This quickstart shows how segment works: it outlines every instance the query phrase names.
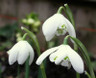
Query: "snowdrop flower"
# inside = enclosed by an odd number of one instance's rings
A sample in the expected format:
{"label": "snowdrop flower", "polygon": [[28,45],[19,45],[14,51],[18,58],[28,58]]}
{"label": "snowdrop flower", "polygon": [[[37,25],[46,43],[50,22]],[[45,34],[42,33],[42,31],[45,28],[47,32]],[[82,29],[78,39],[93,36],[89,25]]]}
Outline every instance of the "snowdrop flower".
{"label": "snowdrop flower", "polygon": [[35,21],[31,18],[30,17],[27,21],[28,24],[33,24],[34,22]]}
{"label": "snowdrop flower", "polygon": [[20,41],[13,46],[7,53],[9,54],[9,64],[11,65],[17,61],[18,61],[18,64],[22,64],[26,61],[29,56],[30,56],[29,60],[29,64],[30,66],[33,61],[34,57],[34,51],[30,44],[26,41],[22,40],[23,41]]}
{"label": "snowdrop flower", "polygon": [[50,41],[55,35],[59,36],[60,35],[65,35],[67,31],[69,34],[70,35],[74,37],[76,37],[76,35],[75,30],[73,26],[68,19],[67,19],[61,14],[54,14],[54,15],[47,19],[44,23],[42,27],[42,30],[44,35],[46,39],[46,41]]}
{"label": "snowdrop flower", "polygon": [[56,65],[60,65],[70,68],[71,66],[72,64],[72,66],[76,72],[81,73],[85,72],[84,71],[84,65],[83,61],[79,55],[68,45],[60,45],[60,46],[53,48],[49,49],[41,54],[37,60],[36,63],[38,65],[40,65],[45,58],[49,55],[51,55],[49,57],[50,61],[55,63]]}

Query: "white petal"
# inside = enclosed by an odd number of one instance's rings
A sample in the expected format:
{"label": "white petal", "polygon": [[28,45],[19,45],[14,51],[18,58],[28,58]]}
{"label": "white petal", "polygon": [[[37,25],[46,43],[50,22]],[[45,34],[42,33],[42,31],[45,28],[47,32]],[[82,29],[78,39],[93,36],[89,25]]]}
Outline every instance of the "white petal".
{"label": "white petal", "polygon": [[51,54],[50,53],[49,59],[51,62],[55,62],[56,58],[58,58],[58,55],[61,54],[57,51],[55,52]]}
{"label": "white petal", "polygon": [[[72,24],[71,24],[69,20],[64,17],[65,22],[66,20],[67,26],[66,24],[67,30],[70,36],[75,37],[76,37],[76,33],[74,28]],[[73,43],[73,40],[72,41]]]}
{"label": "white petal", "polygon": [[[58,50],[55,52],[51,54],[49,58],[51,62],[55,62],[56,59],[60,56],[61,56],[62,52],[61,54],[62,51],[60,50],[62,49],[64,45],[60,45],[59,47],[58,45]],[[54,61],[54,59],[55,59],[55,60]]]}
{"label": "white petal", "polygon": [[71,63],[74,69],[79,73],[83,73],[84,71],[84,64],[82,59],[73,49],[72,50],[70,46],[66,46],[68,56]]}
{"label": "white petal", "polygon": [[24,42],[20,42],[23,44],[20,44],[20,47],[18,57],[18,64],[23,64],[27,59],[29,55],[30,54],[27,46],[26,45],[26,41],[22,41]]}
{"label": "white petal", "polygon": [[45,58],[59,48],[57,47],[53,48],[47,50],[40,55],[36,62],[37,65],[40,65]]}
{"label": "white petal", "polygon": [[45,35],[46,41],[49,41],[54,37],[55,33],[54,34],[50,34],[46,36]]}
{"label": "white petal", "polygon": [[59,52],[58,57],[55,61],[55,64],[60,64],[61,60],[62,62],[63,60],[67,55],[66,52],[66,48],[64,47],[61,48],[57,51]]}
{"label": "white petal", "polygon": [[9,55],[9,64],[11,65],[16,62],[18,54],[18,50],[20,47],[19,46],[19,42],[17,43],[7,52]]}
{"label": "white petal", "polygon": [[28,43],[26,43],[27,47],[28,47],[27,50],[28,50],[30,54],[28,55],[30,55],[29,64],[30,66],[34,59],[34,51],[30,44]]}
{"label": "white petal", "polygon": [[9,59],[9,64],[11,65],[16,62],[18,54],[18,51],[13,51],[11,52],[10,50]]}
{"label": "white petal", "polygon": [[50,18],[45,21],[42,27],[42,30],[45,37],[47,41],[50,41],[54,36],[58,27],[63,25],[63,21],[64,23],[63,19],[63,15],[59,14],[54,14],[54,15],[50,17]]}

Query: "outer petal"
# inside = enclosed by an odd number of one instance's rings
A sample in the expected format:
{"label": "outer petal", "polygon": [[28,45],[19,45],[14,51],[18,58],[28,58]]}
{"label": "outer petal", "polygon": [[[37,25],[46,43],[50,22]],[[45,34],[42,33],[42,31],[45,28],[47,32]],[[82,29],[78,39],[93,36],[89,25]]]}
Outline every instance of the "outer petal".
{"label": "outer petal", "polygon": [[65,20],[67,24],[67,26],[66,26],[69,34],[74,37],[76,37],[76,33],[74,27],[70,22],[69,20],[64,17]]}
{"label": "outer petal", "polygon": [[44,35],[47,41],[50,41],[54,36],[58,27],[63,25],[64,24],[63,21],[64,23],[63,19],[63,15],[59,14],[55,14],[52,16],[44,22],[42,29]]}
{"label": "outer petal", "polygon": [[34,57],[34,51],[30,44],[27,42],[26,44],[28,48],[27,49],[29,52],[30,57],[29,61],[29,65],[31,65],[32,61],[33,63]]}
{"label": "outer petal", "polygon": [[45,58],[52,53],[58,49],[58,47],[54,47],[56,48],[52,48],[47,50],[40,55],[36,62],[37,65],[40,65]]}
{"label": "outer petal", "polygon": [[18,44],[19,44],[19,42],[17,43],[7,52],[9,55],[9,64],[11,65],[15,62],[16,62],[18,54],[18,49],[20,48]]}
{"label": "outer petal", "polygon": [[[63,49],[64,45],[61,45],[59,46],[57,51],[51,54],[49,58],[51,62],[54,62],[60,58],[61,58],[63,52],[62,51],[62,47]],[[60,59],[60,61],[64,60],[62,59],[64,58]],[[58,65],[60,63],[59,61]]]}
{"label": "outer petal", "polygon": [[84,64],[82,59],[73,49],[72,50],[70,46],[66,46],[67,52],[67,54],[72,65],[75,70],[79,73],[83,73],[84,71]]}
{"label": "outer petal", "polygon": [[10,51],[9,58],[9,64],[11,65],[16,62],[18,54],[18,51],[13,51],[15,52],[11,51],[13,52]]}
{"label": "outer petal", "polygon": [[59,51],[58,53],[57,51],[55,52],[51,54],[50,53],[49,59],[51,62],[55,62],[55,59],[58,58]]}
{"label": "outer petal", "polygon": [[18,57],[17,61],[18,59],[18,64],[23,64],[27,59],[29,55],[29,50],[27,48],[29,47],[26,45],[26,41],[22,41],[20,45],[20,47]]}
{"label": "outer petal", "polygon": [[66,47],[65,46],[61,47],[58,51],[59,52],[58,57],[55,61],[55,64],[60,64],[62,62],[60,61],[64,61],[63,60],[67,55],[66,51]]}

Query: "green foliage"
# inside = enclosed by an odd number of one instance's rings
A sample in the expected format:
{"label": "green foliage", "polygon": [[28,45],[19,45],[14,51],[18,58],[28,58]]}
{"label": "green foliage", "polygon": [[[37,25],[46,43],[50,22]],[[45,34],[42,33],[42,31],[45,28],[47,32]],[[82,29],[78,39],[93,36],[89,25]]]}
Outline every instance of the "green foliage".
{"label": "green foliage", "polygon": [[13,38],[12,37],[15,33],[18,26],[17,23],[15,23],[11,25],[8,24],[1,28],[0,29],[0,36],[1,36],[9,40],[9,39]]}
{"label": "green foliage", "polygon": [[65,12],[69,20],[72,24],[74,27],[75,29],[75,24],[72,12],[68,5],[67,4],[63,5],[65,6]]}
{"label": "green foliage", "polygon": [[34,19],[35,21],[40,19],[38,19],[38,14],[37,14],[33,12],[27,15],[26,16],[27,19],[30,18]]}
{"label": "green foliage", "polygon": [[19,24],[15,23],[11,25],[9,24],[6,25],[1,28],[0,29],[0,52],[2,49],[2,51],[6,48],[10,48],[8,47],[12,46],[13,42],[11,41],[15,39],[15,34],[18,29],[18,25]]}
{"label": "green foliage", "polygon": [[92,78],[95,78],[95,76],[94,72],[90,58],[88,54],[88,52],[86,48],[81,41],[76,38],[70,36],[71,39],[77,44],[80,49],[83,56],[86,62],[88,68],[90,72]]}

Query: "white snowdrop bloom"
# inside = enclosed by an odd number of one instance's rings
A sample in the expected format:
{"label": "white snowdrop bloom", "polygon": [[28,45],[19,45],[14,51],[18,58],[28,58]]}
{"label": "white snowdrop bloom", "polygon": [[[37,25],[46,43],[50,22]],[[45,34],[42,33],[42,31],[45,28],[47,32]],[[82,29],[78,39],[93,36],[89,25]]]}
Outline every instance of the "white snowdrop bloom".
{"label": "white snowdrop bloom", "polygon": [[26,41],[25,40],[21,40],[23,41],[20,41],[17,43],[7,52],[9,56],[8,61],[9,59],[9,64],[11,65],[17,61],[18,61],[18,64],[22,64],[26,61],[28,57],[30,57],[29,60],[29,64],[30,66],[33,61],[34,57],[34,51],[30,44]]}
{"label": "white snowdrop bloom", "polygon": [[29,24],[33,24],[34,22],[34,20],[30,18],[27,20],[28,25]]}
{"label": "white snowdrop bloom", "polygon": [[59,13],[55,14],[46,20],[43,25],[42,28],[43,33],[46,39],[46,41],[50,41],[55,35],[59,36],[60,35],[65,35],[67,31],[68,33],[70,33],[68,34],[74,37],[76,37],[76,35],[75,30],[73,26],[68,19],[67,19],[61,14],[57,14]]}
{"label": "white snowdrop bloom", "polygon": [[55,63],[56,65],[60,65],[70,68],[71,66],[72,64],[72,66],[76,72],[81,73],[85,72],[84,71],[84,64],[82,58],[68,45],[60,45],[60,46],[53,48],[47,50],[40,55],[36,62],[37,65],[40,65],[45,58],[49,55],[51,55],[49,57],[50,61]]}

